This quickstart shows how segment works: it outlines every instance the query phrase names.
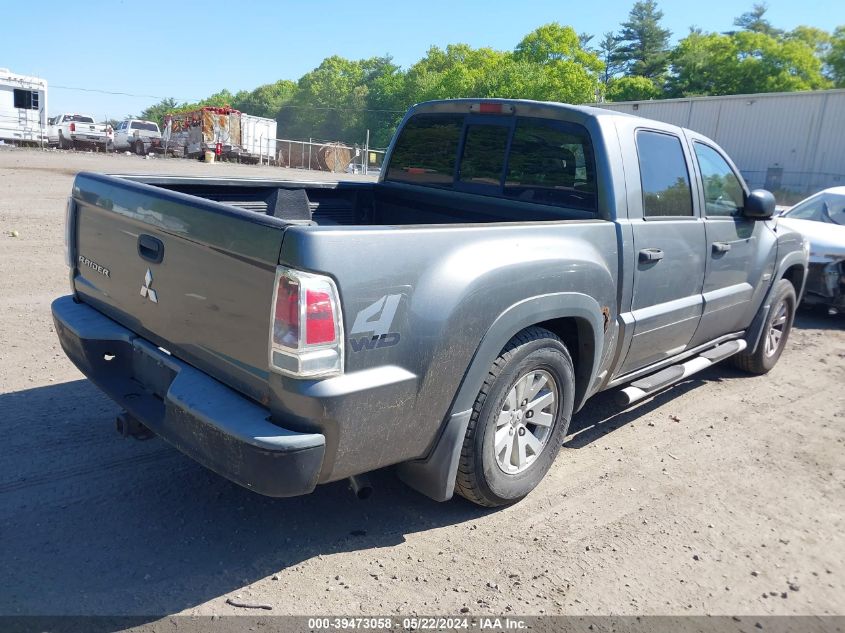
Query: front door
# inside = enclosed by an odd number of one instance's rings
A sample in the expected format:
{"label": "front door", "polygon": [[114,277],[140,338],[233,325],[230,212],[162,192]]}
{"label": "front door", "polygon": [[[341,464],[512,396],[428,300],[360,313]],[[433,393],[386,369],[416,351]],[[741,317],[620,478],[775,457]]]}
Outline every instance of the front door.
{"label": "front door", "polygon": [[686,153],[680,138],[674,134],[653,130],[636,131],[636,146],[642,189],[642,217],[631,217],[634,246],[634,273],[631,315],[633,321],[633,336],[620,372],[627,373],[676,355],[687,349],[698,326],[702,312],[702,290],[705,268],[705,223],[695,214]]}
{"label": "front door", "polygon": [[768,285],[760,282],[763,275],[771,273],[769,262],[757,260],[762,256],[768,256],[774,249],[760,247],[760,242],[774,239],[766,223],[743,217],[745,194],[742,184],[728,160],[716,147],[701,139],[693,138],[692,145],[703,188],[702,194],[707,242],[707,264],[703,290],[704,308],[701,323],[692,341],[692,345],[705,344],[721,335],[742,330],[748,326],[759,303],[755,294]]}

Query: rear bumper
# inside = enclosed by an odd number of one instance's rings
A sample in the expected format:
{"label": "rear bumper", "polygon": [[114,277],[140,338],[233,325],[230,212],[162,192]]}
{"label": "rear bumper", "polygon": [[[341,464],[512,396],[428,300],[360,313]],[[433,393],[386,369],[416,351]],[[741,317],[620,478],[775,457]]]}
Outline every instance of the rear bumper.
{"label": "rear bumper", "polygon": [[311,492],[316,484],[325,452],[325,438],[322,434],[294,432],[269,422],[270,412],[193,367],[171,356],[94,309],[67,296],[53,301],[52,311],[58,337],[66,354],[82,372],[116,402],[150,429],[187,455],[220,475],[261,494],[276,497],[294,496]]}
{"label": "rear bumper", "polygon": [[70,134],[69,137],[70,140],[76,143],[105,144],[108,140],[107,136],[92,135],[80,134]]}

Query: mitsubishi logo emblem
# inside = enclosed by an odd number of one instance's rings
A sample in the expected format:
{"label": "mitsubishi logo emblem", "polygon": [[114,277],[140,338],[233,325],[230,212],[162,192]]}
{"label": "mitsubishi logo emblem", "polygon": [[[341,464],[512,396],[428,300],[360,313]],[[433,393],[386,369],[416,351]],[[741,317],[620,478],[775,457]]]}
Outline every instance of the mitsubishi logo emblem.
{"label": "mitsubishi logo emblem", "polygon": [[150,269],[148,268],[145,275],[143,284],[140,290],[141,297],[150,298],[148,299],[154,303],[157,303],[157,295],[155,290],[151,288],[153,280],[152,274]]}

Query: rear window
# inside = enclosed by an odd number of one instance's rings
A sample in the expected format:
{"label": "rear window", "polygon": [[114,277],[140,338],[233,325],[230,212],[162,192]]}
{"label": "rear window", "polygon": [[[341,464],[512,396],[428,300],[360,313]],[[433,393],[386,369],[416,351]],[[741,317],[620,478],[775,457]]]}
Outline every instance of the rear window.
{"label": "rear window", "polygon": [[64,115],[64,121],[67,122],[71,121],[75,122],[88,123],[95,123],[92,117],[75,114],[71,115]]}
{"label": "rear window", "polygon": [[[449,188],[547,205],[559,206],[595,212],[597,208],[595,162],[589,134],[582,125],[554,120],[517,117],[497,117],[488,121],[482,116],[423,114],[410,118],[397,140],[386,176],[388,181]],[[457,156],[460,145],[462,149],[459,162]]]}
{"label": "rear window", "polygon": [[394,148],[386,178],[393,181],[440,187],[451,187],[453,184],[457,150],[463,125],[463,115],[417,115],[407,122]]}
{"label": "rear window", "polygon": [[467,125],[466,134],[462,159],[460,165],[459,178],[460,182],[499,186],[504,166],[507,144],[510,128],[498,125]]}
{"label": "rear window", "polygon": [[130,129],[143,130],[153,132],[159,132],[157,125],[155,123],[147,122],[133,121],[130,125]]}
{"label": "rear window", "polygon": [[592,211],[596,210],[596,185],[593,153],[588,134],[581,126],[560,122],[535,119],[518,120],[513,138],[504,193],[506,197],[545,204],[572,207]]}

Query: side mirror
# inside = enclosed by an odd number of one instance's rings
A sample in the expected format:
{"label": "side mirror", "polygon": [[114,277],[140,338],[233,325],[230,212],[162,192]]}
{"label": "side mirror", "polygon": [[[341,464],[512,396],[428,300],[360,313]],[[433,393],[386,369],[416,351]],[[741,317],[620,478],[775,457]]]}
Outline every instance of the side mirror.
{"label": "side mirror", "polygon": [[770,219],[775,212],[776,202],[772,193],[763,189],[755,189],[746,198],[742,216],[753,219]]}

